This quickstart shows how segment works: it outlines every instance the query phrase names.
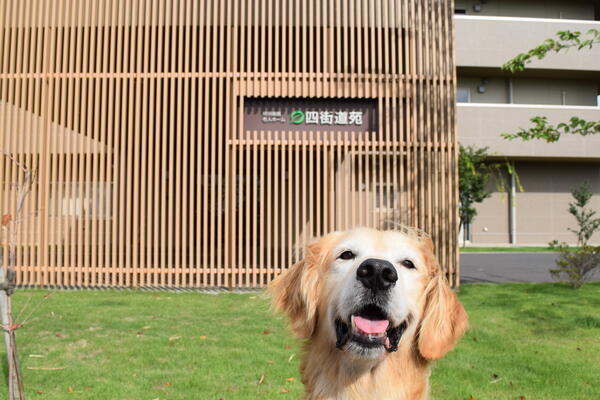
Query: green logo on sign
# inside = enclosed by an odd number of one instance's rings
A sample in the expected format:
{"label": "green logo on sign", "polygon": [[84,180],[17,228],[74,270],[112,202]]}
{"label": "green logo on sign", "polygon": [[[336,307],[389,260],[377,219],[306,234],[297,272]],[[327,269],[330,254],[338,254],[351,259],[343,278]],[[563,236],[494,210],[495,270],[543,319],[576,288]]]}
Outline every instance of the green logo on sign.
{"label": "green logo on sign", "polygon": [[305,119],[305,113],[300,110],[294,110],[290,115],[290,122],[294,124],[301,124]]}

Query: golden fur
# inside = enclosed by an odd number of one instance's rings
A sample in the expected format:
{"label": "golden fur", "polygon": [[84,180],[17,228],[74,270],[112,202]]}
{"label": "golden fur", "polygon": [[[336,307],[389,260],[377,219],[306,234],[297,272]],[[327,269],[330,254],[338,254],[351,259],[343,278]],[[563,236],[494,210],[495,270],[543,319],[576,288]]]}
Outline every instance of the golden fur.
{"label": "golden fur", "polygon": [[[411,232],[402,234],[407,243],[419,251],[424,267],[419,271],[420,289],[416,303],[420,313],[414,317],[399,343],[397,352],[389,353],[375,360],[356,357],[336,348],[327,332],[327,309],[332,292],[327,287],[333,255],[332,250],[340,239],[353,234],[352,232],[330,234],[311,244],[307,247],[304,259],[274,280],[270,286],[274,308],[288,315],[294,335],[303,340],[303,354],[301,364],[301,377],[306,389],[305,400],[334,400],[372,399],[385,400],[422,400],[427,398],[429,370],[428,365],[431,360],[439,359],[452,349],[468,325],[466,312],[454,293],[445,282],[442,272],[433,254],[433,246],[430,238]],[[362,229],[360,234],[367,234],[376,240],[392,233]]]}

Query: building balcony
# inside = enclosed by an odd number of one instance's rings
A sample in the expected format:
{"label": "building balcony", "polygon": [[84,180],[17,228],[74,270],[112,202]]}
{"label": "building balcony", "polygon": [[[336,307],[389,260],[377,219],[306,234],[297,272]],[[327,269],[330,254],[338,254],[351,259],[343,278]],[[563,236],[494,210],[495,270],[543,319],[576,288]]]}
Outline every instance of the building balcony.
{"label": "building balcony", "polygon": [[[454,15],[455,29],[456,63],[458,67],[491,68],[497,68],[518,54],[525,52],[538,45],[548,38],[556,38],[556,32],[567,30],[585,32],[591,29],[600,29],[600,21],[507,17],[476,16]],[[600,51],[600,46],[596,46],[591,49],[578,51],[574,49],[563,51],[559,54],[552,53],[541,60],[534,60],[526,69],[553,70],[588,71],[597,74],[599,69]]]}
{"label": "building balcony", "polygon": [[536,158],[541,159],[567,159],[600,160],[600,135],[582,137],[573,135],[566,135],[561,137],[559,142],[553,143],[546,143],[540,140],[524,141],[515,139],[511,141],[501,137],[501,133],[515,133],[521,128],[527,128],[532,126],[530,119],[535,116],[547,116],[549,123],[567,122],[572,116],[577,116],[586,120],[600,120],[600,107],[578,106],[504,104],[470,103],[457,103],[457,130],[459,142],[463,145],[474,145],[478,147],[488,147],[490,152],[495,155],[516,159]]}

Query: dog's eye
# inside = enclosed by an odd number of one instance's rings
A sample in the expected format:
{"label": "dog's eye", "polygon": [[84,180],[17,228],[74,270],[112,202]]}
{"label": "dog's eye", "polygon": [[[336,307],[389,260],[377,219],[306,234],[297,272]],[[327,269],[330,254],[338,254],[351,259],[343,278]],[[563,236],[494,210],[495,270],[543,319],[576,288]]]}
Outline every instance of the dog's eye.
{"label": "dog's eye", "polygon": [[411,260],[407,259],[406,259],[402,261],[401,260],[401,264],[405,267],[409,269],[414,269],[416,268],[414,264]]}
{"label": "dog's eye", "polygon": [[344,260],[348,260],[353,259],[357,256],[352,252],[353,251],[347,250],[340,254],[338,258]]}

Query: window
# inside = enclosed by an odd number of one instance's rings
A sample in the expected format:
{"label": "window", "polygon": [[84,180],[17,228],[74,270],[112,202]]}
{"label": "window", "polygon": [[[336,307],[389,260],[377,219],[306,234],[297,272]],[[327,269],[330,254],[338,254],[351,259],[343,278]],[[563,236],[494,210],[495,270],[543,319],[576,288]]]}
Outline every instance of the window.
{"label": "window", "polygon": [[455,9],[454,12],[456,14],[466,14],[466,9]]}
{"label": "window", "polygon": [[460,86],[457,90],[456,97],[456,101],[459,103],[469,103],[470,101],[470,92],[469,88],[460,88]]}

